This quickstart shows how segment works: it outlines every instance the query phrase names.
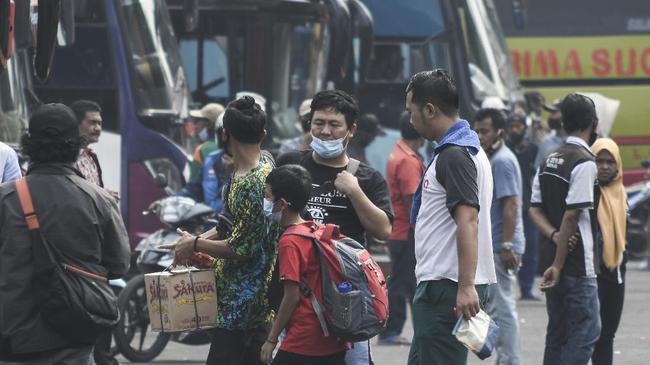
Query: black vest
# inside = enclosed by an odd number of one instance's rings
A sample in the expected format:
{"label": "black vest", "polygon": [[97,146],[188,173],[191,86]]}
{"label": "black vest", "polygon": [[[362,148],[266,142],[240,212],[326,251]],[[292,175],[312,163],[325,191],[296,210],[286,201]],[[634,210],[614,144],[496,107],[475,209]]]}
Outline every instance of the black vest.
{"label": "black vest", "polygon": [[[567,209],[592,208],[592,203],[575,204],[567,206],[566,201],[569,190],[571,174],[575,167],[583,163],[595,160],[594,156],[582,146],[572,143],[566,143],[548,156],[545,163],[541,168],[538,176],[541,195],[541,204],[534,204],[543,210],[550,223],[555,229],[559,230],[561,225],[564,214]],[[586,275],[586,271],[584,258],[585,252],[583,242],[580,238],[574,249],[568,253],[563,271],[564,274],[580,277]],[[543,237],[540,243],[540,251],[539,270],[541,275],[553,263],[556,249],[555,245],[550,239]],[[600,249],[597,244],[597,220],[595,214],[597,210],[598,199],[594,196],[593,208],[589,211],[590,215],[592,236],[594,241],[594,271],[599,272]],[[593,190],[597,185],[597,181],[594,181]]]}

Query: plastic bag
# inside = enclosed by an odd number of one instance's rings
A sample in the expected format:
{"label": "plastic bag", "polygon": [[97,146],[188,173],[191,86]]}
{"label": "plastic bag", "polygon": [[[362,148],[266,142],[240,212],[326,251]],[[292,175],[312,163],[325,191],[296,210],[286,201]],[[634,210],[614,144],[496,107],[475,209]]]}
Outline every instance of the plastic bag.
{"label": "plastic bag", "polygon": [[493,350],[497,340],[499,329],[498,325],[493,321],[489,315],[481,309],[478,314],[470,320],[466,320],[463,315],[460,316],[452,332],[458,341],[474,353],[482,360],[491,356]]}

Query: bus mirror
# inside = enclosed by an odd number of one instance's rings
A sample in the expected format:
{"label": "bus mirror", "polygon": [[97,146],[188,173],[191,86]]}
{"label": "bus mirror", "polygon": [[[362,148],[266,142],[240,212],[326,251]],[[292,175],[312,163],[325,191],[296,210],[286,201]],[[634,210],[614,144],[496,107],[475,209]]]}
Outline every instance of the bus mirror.
{"label": "bus mirror", "polygon": [[366,6],[358,0],[350,0],[348,3],[353,23],[355,35],[359,40],[359,57],[357,61],[358,77],[359,83],[361,84],[365,81],[372,50],[372,46],[374,35],[372,15]]}
{"label": "bus mirror", "polygon": [[183,7],[184,23],[185,27],[185,31],[190,32],[194,31],[198,26],[199,17],[199,13],[198,0],[184,0]]}
{"label": "bus mirror", "polygon": [[34,64],[35,74],[40,81],[45,82],[49,75],[55,49],[58,26],[61,12],[61,0],[50,0],[46,1],[39,1],[38,8],[36,52],[34,59]]}
{"label": "bus mirror", "polygon": [[168,182],[167,177],[163,174],[158,172],[154,178],[154,182],[156,186],[162,189],[166,188],[168,186]]}
{"label": "bus mirror", "polygon": [[347,72],[346,68],[348,64],[348,54],[350,49],[351,39],[351,20],[349,10],[344,0],[324,0],[329,14],[329,28],[331,32],[330,43],[330,49],[328,63],[327,79],[336,83],[340,80],[344,79]]}
{"label": "bus mirror", "polygon": [[12,56],[13,50],[13,37],[14,15],[14,0],[0,0],[0,72],[2,72],[6,66],[8,59]]}
{"label": "bus mirror", "polygon": [[67,46],[73,44],[75,40],[75,13],[74,0],[62,0],[61,9],[61,27],[59,27],[58,42],[60,46]]}
{"label": "bus mirror", "polygon": [[15,3],[14,42],[15,49],[24,49],[30,47],[32,43],[30,12],[30,1],[19,1]]}

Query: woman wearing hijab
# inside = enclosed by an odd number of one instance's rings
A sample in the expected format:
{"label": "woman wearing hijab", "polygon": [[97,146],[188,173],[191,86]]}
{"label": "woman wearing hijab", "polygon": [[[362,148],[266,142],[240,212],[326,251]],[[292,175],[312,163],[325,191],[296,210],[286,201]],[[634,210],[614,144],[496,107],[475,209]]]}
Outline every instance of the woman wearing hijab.
{"label": "woman wearing hijab", "polygon": [[598,169],[598,182],[600,194],[597,215],[601,235],[600,239],[602,256],[600,262],[600,272],[597,277],[600,306],[600,312],[602,329],[600,337],[596,343],[592,358],[592,365],[611,365],[613,360],[613,340],[619,324],[623,307],[624,297],[624,283],[626,256],[625,252],[626,240],[627,206],[626,194],[622,180],[623,170],[618,146],[611,138],[600,138],[590,147],[596,156],[596,162]]}

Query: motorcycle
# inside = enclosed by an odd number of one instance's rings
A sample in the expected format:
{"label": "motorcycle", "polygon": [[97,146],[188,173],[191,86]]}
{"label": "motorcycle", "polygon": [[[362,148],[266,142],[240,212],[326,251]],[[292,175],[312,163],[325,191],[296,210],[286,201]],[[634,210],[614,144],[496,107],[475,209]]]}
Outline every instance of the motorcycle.
{"label": "motorcycle", "polygon": [[645,181],[640,182],[630,186],[626,190],[628,197],[628,222],[627,241],[628,245],[627,249],[630,260],[642,260],[647,258],[649,260],[648,264],[650,265],[650,258],[648,255],[648,249],[650,245],[650,160],[641,163],[647,172]]}
{"label": "motorcycle", "polygon": [[201,345],[210,343],[211,339],[206,331],[196,331],[175,333],[153,332],[150,325],[145,291],[144,274],[163,271],[172,264],[174,257],[174,252],[170,250],[157,248],[161,245],[176,242],[180,237],[176,230],[179,228],[192,234],[198,234],[210,228],[216,224],[213,211],[209,206],[196,202],[191,198],[176,196],[170,196],[160,200],[152,205],[143,215],[155,214],[166,227],[159,230],[142,239],[135,249],[139,254],[136,261],[138,269],[141,275],[137,275],[130,279],[118,298],[118,306],[122,316],[113,333],[114,339],[120,353],[131,362],[150,362],[162,352],[170,340],[184,344],[193,345]]}

